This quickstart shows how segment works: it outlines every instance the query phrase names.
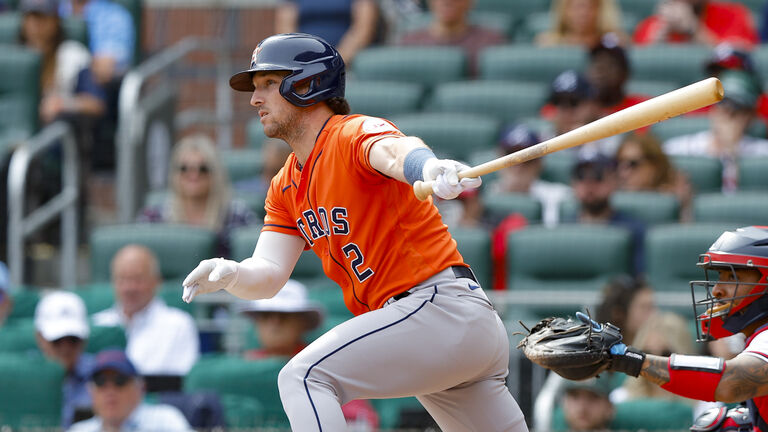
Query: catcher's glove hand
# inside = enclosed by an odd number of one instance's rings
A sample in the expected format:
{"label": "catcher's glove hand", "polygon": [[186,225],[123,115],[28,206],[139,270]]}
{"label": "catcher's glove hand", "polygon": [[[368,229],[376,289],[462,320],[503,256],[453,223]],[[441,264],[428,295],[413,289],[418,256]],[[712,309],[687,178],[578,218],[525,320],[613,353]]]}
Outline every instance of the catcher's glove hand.
{"label": "catcher's glove hand", "polygon": [[572,380],[584,380],[595,376],[606,370],[620,371],[633,376],[639,376],[645,354],[621,343],[622,337],[619,328],[609,323],[603,325],[592,320],[581,312],[576,312],[577,320],[558,318],[547,318],[536,324],[517,346],[533,362],[545,368],[552,370],[562,377]]}

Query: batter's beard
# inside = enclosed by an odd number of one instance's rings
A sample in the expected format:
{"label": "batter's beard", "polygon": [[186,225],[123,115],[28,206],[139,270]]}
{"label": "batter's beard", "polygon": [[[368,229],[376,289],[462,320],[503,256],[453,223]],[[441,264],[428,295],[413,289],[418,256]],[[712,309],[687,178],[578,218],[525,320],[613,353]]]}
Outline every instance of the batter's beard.
{"label": "batter's beard", "polygon": [[274,123],[269,127],[264,127],[264,132],[267,137],[280,139],[288,143],[293,141],[298,137],[302,135],[305,129],[300,120],[300,116],[294,112],[288,112],[284,121]]}

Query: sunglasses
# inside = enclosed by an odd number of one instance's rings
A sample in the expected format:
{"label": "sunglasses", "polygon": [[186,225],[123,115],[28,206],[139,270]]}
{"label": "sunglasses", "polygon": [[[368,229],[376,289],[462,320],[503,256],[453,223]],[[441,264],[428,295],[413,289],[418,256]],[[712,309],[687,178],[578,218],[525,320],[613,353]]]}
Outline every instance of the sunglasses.
{"label": "sunglasses", "polygon": [[209,174],[210,170],[209,166],[205,164],[197,165],[192,165],[182,164],[178,166],[179,172],[183,174],[190,172],[197,172],[201,174]]}
{"label": "sunglasses", "polygon": [[645,158],[640,158],[636,159],[618,160],[618,167],[621,168],[626,168],[632,170],[633,170],[640,166],[645,160]]}
{"label": "sunglasses", "polygon": [[112,383],[114,385],[119,388],[125,387],[128,383],[132,381],[132,377],[122,374],[108,375],[102,374],[98,374],[93,377],[93,381],[96,387],[101,388],[105,387],[108,383]]}

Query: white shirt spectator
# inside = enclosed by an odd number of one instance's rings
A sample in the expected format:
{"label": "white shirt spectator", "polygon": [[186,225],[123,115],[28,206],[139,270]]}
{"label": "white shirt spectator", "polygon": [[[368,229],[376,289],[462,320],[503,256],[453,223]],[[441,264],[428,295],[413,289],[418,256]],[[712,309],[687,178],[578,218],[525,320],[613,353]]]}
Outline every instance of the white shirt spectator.
{"label": "white shirt spectator", "polygon": [[198,331],[192,317],[182,310],[167,306],[162,300],[155,298],[129,322],[118,305],[94,314],[93,321],[96,326],[121,326],[125,328],[127,341],[126,354],[141,375],[184,375],[192,368],[199,356],[199,344]]}
{"label": "white shirt spectator", "polygon": [[[140,404],[131,414],[122,425],[120,431],[123,432],[183,432],[192,431],[192,429],[183,415],[177,408],[169,405],[154,405]],[[72,425],[68,432],[102,432],[102,420],[97,417],[78,422]]]}
{"label": "white shirt spectator", "polygon": [[59,46],[56,53],[56,66],[54,82],[54,89],[55,93],[63,95],[73,95],[75,91],[78,77],[81,70],[89,67],[91,60],[91,56],[88,50],[82,43],[72,40],[65,40]]}

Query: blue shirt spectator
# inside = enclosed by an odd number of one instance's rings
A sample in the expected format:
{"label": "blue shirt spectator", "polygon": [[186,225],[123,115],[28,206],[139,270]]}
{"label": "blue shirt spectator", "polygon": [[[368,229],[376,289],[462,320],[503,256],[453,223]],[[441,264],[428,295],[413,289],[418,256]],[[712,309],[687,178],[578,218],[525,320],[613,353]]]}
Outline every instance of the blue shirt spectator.
{"label": "blue shirt spectator", "polygon": [[73,370],[67,372],[63,382],[62,419],[61,423],[63,428],[67,428],[81,417],[91,412],[91,398],[87,388],[87,384],[90,372],[94,363],[94,358],[92,354],[87,353],[83,353],[80,357]]}
{"label": "blue shirt spectator", "polygon": [[[105,83],[125,73],[132,64],[136,37],[132,15],[123,6],[108,0],[70,0],[61,2],[60,11],[61,17],[80,16],[86,21],[89,37],[89,46],[94,58],[94,74],[98,82]],[[109,58],[110,65],[106,66],[100,64]]]}

